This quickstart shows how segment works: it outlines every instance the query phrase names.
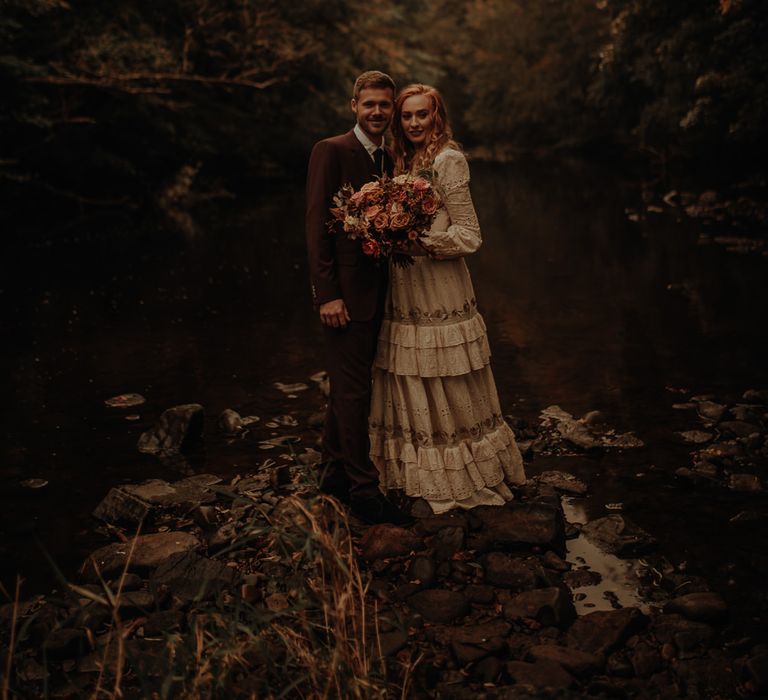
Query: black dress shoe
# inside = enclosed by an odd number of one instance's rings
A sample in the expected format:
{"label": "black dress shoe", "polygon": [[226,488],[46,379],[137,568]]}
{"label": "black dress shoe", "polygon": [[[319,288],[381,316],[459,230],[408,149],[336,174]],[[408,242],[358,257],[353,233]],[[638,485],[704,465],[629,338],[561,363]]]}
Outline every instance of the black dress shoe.
{"label": "black dress shoe", "polygon": [[368,524],[390,523],[401,526],[406,526],[413,523],[413,518],[397,507],[381,494],[364,497],[353,496],[350,501],[350,509],[353,515]]}

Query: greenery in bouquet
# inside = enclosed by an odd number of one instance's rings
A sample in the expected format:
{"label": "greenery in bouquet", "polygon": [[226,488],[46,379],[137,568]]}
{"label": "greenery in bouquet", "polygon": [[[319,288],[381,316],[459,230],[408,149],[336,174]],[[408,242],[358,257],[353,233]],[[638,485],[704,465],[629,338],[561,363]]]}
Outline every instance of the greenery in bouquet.
{"label": "greenery in bouquet", "polygon": [[361,239],[363,253],[375,258],[389,257],[396,264],[405,266],[413,263],[413,258],[408,252],[413,244],[426,235],[440,206],[440,199],[429,179],[423,175],[402,174],[395,177],[383,176],[364,185],[357,191],[349,184],[345,185],[334,195],[333,202],[335,206],[330,209],[333,218],[329,222],[329,228],[335,232],[340,231],[351,239]]}

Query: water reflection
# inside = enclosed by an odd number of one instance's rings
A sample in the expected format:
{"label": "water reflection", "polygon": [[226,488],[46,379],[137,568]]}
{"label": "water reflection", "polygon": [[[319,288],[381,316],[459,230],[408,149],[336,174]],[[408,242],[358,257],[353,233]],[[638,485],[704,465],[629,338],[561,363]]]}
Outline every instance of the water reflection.
{"label": "water reflection", "polygon": [[[123,480],[177,476],[173,468],[135,451],[136,437],[170,404],[202,402],[209,417],[205,448],[186,457],[190,469],[230,475],[259,462],[256,438],[229,443],[215,432],[215,418],[225,407],[264,417],[293,412],[302,422],[322,401],[314,391],[290,400],[272,387],[273,381],[303,381],[323,367],[319,327],[309,300],[303,233],[303,184],[299,183],[244,201],[215,203],[196,213],[197,236],[189,237],[161,222],[99,218],[40,236],[12,236],[5,259],[0,300],[6,333],[2,353],[7,401],[2,406],[3,445],[0,574],[5,583],[18,569],[45,584],[29,531],[33,524],[56,557],[72,570],[88,547],[87,514],[110,486]],[[535,420],[542,408],[555,403],[576,416],[598,408],[618,431],[634,430],[648,447],[638,453],[565,465],[591,484],[593,517],[606,501],[622,501],[634,520],[684,555],[694,544],[686,534],[686,517],[702,524],[712,546],[695,550],[703,558],[728,545],[721,524],[734,514],[717,501],[678,493],[670,476],[688,453],[670,434],[688,427],[665,386],[722,393],[725,398],[768,381],[764,361],[768,296],[765,258],[725,256],[720,248],[696,246],[697,226],[677,223],[672,215],[628,221],[624,209],[636,205],[637,184],[583,164],[501,166],[474,164],[472,186],[484,234],[484,247],[469,261],[479,303],[489,327],[495,373],[505,411]],[[148,400],[135,424],[103,406],[104,398],[128,391],[141,392]],[[33,493],[18,484],[30,476],[47,479],[50,485]],[[540,459],[530,467],[531,473],[556,466]]]}

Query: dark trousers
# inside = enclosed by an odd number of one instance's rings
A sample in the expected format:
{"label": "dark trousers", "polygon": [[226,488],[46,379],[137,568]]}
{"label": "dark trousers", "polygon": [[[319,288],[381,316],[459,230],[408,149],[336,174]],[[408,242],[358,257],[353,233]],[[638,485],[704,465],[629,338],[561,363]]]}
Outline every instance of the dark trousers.
{"label": "dark trousers", "polygon": [[327,356],[327,365],[330,381],[330,396],[323,437],[323,462],[321,466],[321,477],[326,485],[348,488],[351,496],[366,497],[379,493],[379,474],[369,457],[368,421],[371,397],[371,373],[381,321],[381,313],[369,322],[350,321],[345,328],[323,327]]}

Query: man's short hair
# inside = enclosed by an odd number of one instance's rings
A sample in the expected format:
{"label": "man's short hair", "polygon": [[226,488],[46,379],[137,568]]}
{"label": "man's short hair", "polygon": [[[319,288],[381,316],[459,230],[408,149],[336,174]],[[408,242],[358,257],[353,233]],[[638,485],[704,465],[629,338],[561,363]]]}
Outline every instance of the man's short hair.
{"label": "man's short hair", "polygon": [[353,99],[358,100],[361,91],[366,88],[392,89],[393,94],[393,98],[396,91],[396,87],[393,79],[388,74],[375,70],[371,70],[363,73],[358,76],[354,84],[353,93]]}

